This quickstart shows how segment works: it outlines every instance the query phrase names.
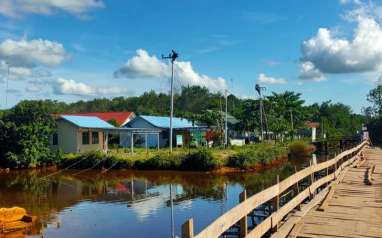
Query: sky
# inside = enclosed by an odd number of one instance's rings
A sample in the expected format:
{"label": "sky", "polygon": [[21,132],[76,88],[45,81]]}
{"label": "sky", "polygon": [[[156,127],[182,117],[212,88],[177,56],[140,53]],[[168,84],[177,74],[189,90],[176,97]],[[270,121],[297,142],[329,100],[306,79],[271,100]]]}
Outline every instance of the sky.
{"label": "sky", "polygon": [[254,87],[256,82],[266,87],[265,95],[290,90],[301,93],[307,104],[330,100],[350,105],[355,112],[360,113],[362,108],[367,105],[366,96],[369,90],[382,82],[382,1],[342,0],[284,0],[235,0],[208,0],[170,0],[164,1],[150,0],[0,0],[0,108],[8,108],[25,99],[49,99],[67,102],[124,96],[136,96],[150,90],[167,93],[170,87],[171,63],[161,57],[168,54],[174,49],[180,54],[174,66],[176,89],[189,85],[204,86],[215,92],[222,92],[226,89],[240,98],[256,98]]}

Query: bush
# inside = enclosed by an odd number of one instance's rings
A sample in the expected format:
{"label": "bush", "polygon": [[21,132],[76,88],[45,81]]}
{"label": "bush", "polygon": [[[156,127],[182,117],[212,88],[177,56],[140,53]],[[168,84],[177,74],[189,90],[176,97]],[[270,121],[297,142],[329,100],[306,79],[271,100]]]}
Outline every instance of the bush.
{"label": "bush", "polygon": [[114,165],[115,165],[114,168],[117,168],[130,169],[134,167],[135,161],[130,157],[126,157],[120,154],[114,154],[114,153],[108,155],[108,159],[105,161],[104,166],[108,168],[109,168]]}
{"label": "bush", "polygon": [[203,148],[186,156],[186,158],[182,161],[181,168],[184,170],[190,170],[205,171],[215,169],[222,166],[222,162],[219,159],[215,158],[210,150]]}
{"label": "bush", "polygon": [[286,151],[284,147],[265,143],[264,144],[250,145],[244,147],[235,154],[229,158],[228,165],[234,167],[245,169],[253,168],[257,165],[261,164],[263,165],[267,164],[276,159],[286,154]]}
{"label": "bush", "polygon": [[311,154],[315,151],[315,147],[307,142],[302,140],[292,141],[288,146],[289,154],[292,158],[302,158],[311,156]]}
{"label": "bush", "polygon": [[184,159],[184,155],[174,154],[170,155],[169,153],[163,153],[155,155],[155,156],[145,160],[140,160],[136,161],[134,167],[140,169],[163,169],[167,170],[171,169],[175,169],[179,168],[181,164]]}

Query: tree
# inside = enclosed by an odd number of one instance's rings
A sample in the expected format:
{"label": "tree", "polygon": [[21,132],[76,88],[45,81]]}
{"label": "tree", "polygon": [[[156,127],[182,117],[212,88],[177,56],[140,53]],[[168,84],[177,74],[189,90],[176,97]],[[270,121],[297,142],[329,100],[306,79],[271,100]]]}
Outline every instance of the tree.
{"label": "tree", "polygon": [[371,90],[370,91],[367,96],[367,100],[373,104],[371,106],[364,109],[364,112],[368,120],[367,127],[369,132],[370,138],[373,142],[373,143],[381,145],[382,143],[382,85],[380,85],[375,88]]}
{"label": "tree", "polygon": [[54,133],[56,126],[55,122],[51,114],[51,102],[43,101],[22,101],[7,113],[3,117],[0,122],[0,130],[1,134],[0,139],[0,152],[1,164],[7,164],[11,163],[14,166],[36,166],[42,163],[51,161],[55,158],[54,153],[50,148],[50,144],[49,140],[52,134]]}
{"label": "tree", "polygon": [[382,85],[378,85],[377,87],[371,90],[370,91],[367,96],[367,100],[372,103],[372,105],[368,110],[373,112],[375,115],[382,116]]}
{"label": "tree", "polygon": [[[304,122],[307,118],[307,111],[303,104],[306,102],[301,99],[301,94],[289,91],[284,91],[286,92],[280,93],[272,92],[272,95],[267,97],[267,102],[265,102],[265,107],[269,109],[266,110],[268,118],[269,129],[277,134],[281,134],[287,131],[293,134],[295,129],[303,125]],[[292,126],[292,121],[293,123],[293,129]]]}
{"label": "tree", "polygon": [[361,130],[361,126],[364,121],[364,117],[353,113],[350,107],[341,103],[332,103],[331,101],[327,101],[319,105],[315,105],[319,111],[315,111],[314,115],[312,115],[313,120],[320,122],[321,126],[321,134],[324,133],[326,134],[328,138],[332,138],[337,139],[345,137],[350,137],[354,135]]}

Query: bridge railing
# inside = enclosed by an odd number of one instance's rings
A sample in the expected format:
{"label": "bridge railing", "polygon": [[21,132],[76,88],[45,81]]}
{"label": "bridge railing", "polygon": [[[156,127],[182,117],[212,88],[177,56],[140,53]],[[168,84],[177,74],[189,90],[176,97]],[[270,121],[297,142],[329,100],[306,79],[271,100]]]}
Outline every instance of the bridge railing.
{"label": "bridge railing", "polygon": [[[299,171],[280,182],[278,178],[276,184],[262,191],[247,198],[245,190],[240,196],[240,203],[218,218],[199,233],[194,235],[193,219],[191,218],[182,225],[182,238],[211,238],[220,236],[234,226],[239,227],[239,237],[261,237],[266,233],[270,231],[277,231],[280,223],[286,215],[296,208],[308,198],[313,198],[316,194],[319,188],[322,188],[338,177],[343,169],[351,164],[356,160],[363,149],[369,142],[365,141],[355,147],[342,152],[330,160],[311,166]],[[272,213],[252,229],[248,230],[248,214],[252,213],[255,209],[271,200],[273,206]],[[286,203],[280,207],[280,196],[290,189],[294,191],[296,195]],[[299,184],[304,180],[309,180],[309,185],[301,191]],[[316,179],[315,175],[319,172],[324,172],[326,176]]]}

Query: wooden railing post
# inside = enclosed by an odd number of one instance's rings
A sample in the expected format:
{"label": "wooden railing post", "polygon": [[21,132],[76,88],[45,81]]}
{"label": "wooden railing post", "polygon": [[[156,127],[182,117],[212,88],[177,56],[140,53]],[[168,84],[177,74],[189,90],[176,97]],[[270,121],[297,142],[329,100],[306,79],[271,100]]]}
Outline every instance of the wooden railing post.
{"label": "wooden railing post", "polygon": [[[280,202],[280,193],[279,191],[275,197],[274,196],[272,203],[273,201],[273,213],[275,213],[279,210]],[[278,230],[279,224],[278,221],[276,225],[275,225],[272,220],[272,232],[277,232]],[[276,180],[276,185],[280,186],[279,185],[280,181],[279,175],[277,175]]]}
{"label": "wooden railing post", "polygon": [[[313,171],[310,175],[310,188],[311,188],[313,184],[315,179],[314,178],[314,170],[311,171]],[[312,199],[315,195],[315,191],[310,191],[310,199]],[[310,167],[311,169],[313,165],[314,166],[312,162],[312,160],[310,160]]]}
{"label": "wooden railing post", "polygon": [[[245,238],[248,232],[248,227],[247,214],[245,214],[245,215],[240,221],[240,238]],[[245,189],[240,195],[239,198],[240,203],[245,201],[247,198],[247,194]]]}
{"label": "wooden railing post", "polygon": [[[294,187],[294,195],[296,196],[300,193],[299,182],[300,181],[297,181]],[[301,205],[300,203],[297,207],[298,210],[301,210]],[[299,172],[297,170],[297,168],[298,167],[294,166],[295,173]]]}
{"label": "wooden railing post", "polygon": [[193,218],[191,218],[185,222],[182,226],[182,238],[190,238],[194,237],[194,231]]}

